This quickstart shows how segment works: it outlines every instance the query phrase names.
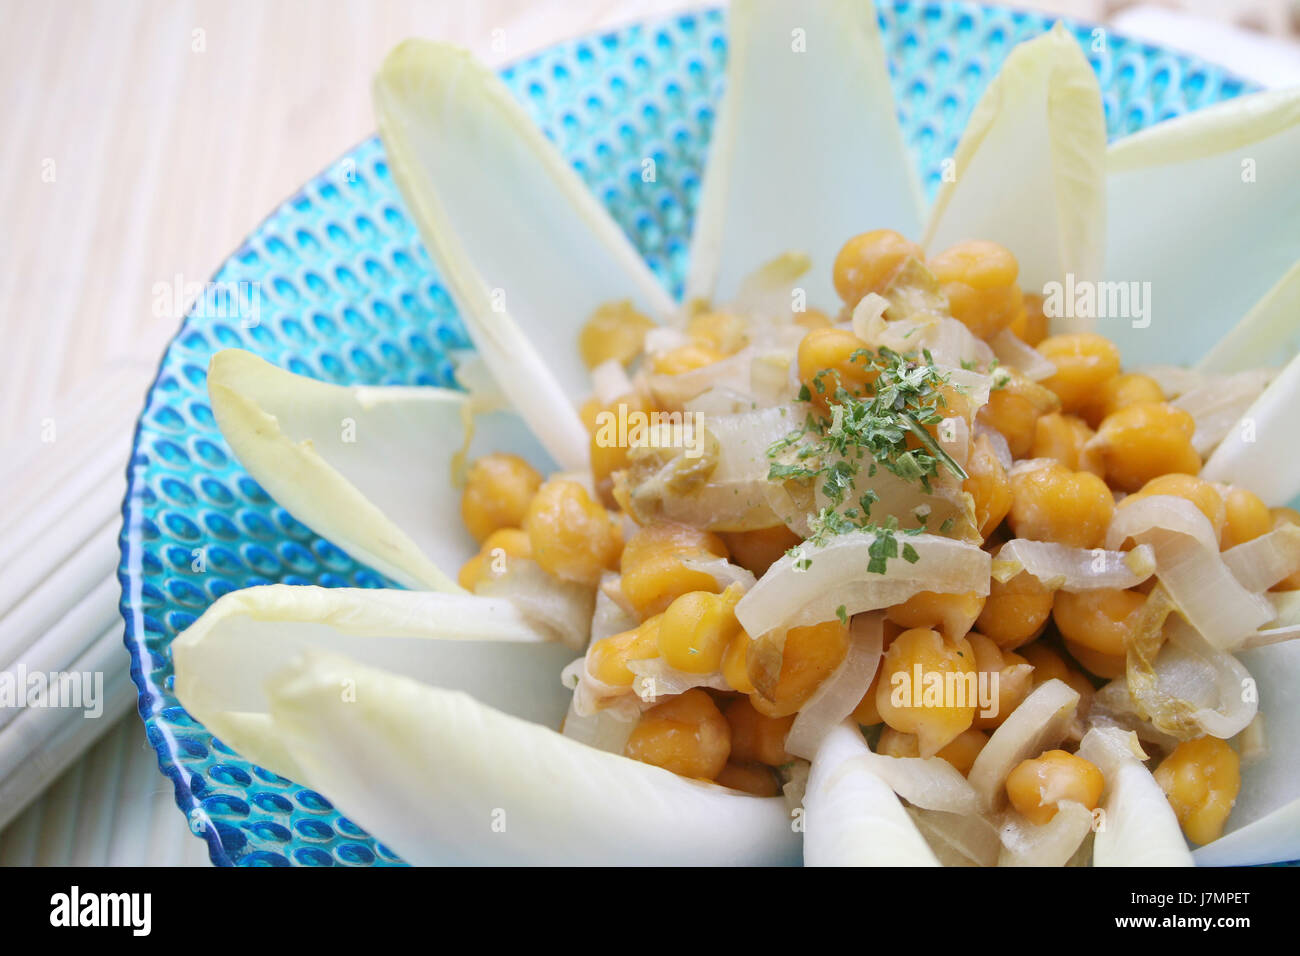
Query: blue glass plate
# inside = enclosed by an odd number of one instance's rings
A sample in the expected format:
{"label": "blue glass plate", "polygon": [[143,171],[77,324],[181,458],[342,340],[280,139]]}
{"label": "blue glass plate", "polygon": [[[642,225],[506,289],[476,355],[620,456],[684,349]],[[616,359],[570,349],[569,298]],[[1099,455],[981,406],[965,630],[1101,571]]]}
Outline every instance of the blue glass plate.
{"label": "blue glass plate", "polygon": [[[470,343],[406,213],[376,138],[359,144],[271,214],[217,271],[211,293],[198,298],[165,353],[138,424],[128,475],[119,573],[126,642],[147,735],[194,833],[207,841],[214,865],[400,865],[401,859],[336,810],[325,797],[251,764],[189,717],[174,696],[170,642],[221,595],[235,589],[274,582],[374,588],[391,584],[291,518],[240,468],[215,426],[204,381],[209,358],[218,349],[240,346],[292,371],[336,383],[451,385],[448,351]],[[709,11],[563,43],[504,70],[506,82],[636,244],[665,285],[679,294],[685,274],[689,232],[724,72],[726,49],[723,16]],[[1048,29],[1054,21],[1038,15],[961,3],[894,2],[879,5],[905,137],[931,194],[975,101],[1013,45]],[[1077,25],[1104,92],[1108,131],[1114,137],[1245,92],[1251,84],[1192,57]],[[253,288],[260,289],[258,321],[245,320],[219,292]],[[656,160],[660,181],[643,183],[640,163],[648,155]]]}

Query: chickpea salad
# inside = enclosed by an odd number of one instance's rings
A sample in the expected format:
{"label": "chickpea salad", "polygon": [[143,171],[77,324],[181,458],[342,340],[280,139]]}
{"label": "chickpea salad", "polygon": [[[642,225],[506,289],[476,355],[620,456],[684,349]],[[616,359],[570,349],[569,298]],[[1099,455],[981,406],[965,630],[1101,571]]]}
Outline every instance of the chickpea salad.
{"label": "chickpea salad", "polygon": [[[583,327],[577,344],[597,391],[580,409],[590,437],[591,471],[544,477],[517,454],[487,454],[468,464],[461,516],[482,549],[460,570],[459,585],[478,594],[514,596],[561,639],[588,646],[563,675],[574,694],[563,734],[682,776],[759,796],[784,795],[797,817],[823,762],[842,750],[893,792],[872,813],[906,813],[923,839],[900,852],[953,865],[1088,865],[1117,829],[1131,839],[1139,812],[1151,862],[1176,862],[1221,835],[1241,788],[1240,766],[1262,752],[1264,731],[1249,693],[1221,693],[1245,672],[1232,651],[1283,637],[1265,628],[1300,585],[1300,513],[1267,506],[1250,488],[1201,475],[1222,383],[1168,370],[1123,370],[1117,346],[1097,332],[1049,334],[1043,296],[1021,290],[1015,255],[994,241],[965,241],[931,257],[899,233],[882,229],[850,238],[833,262],[838,311],[790,307],[807,260],[790,254],[762,268],[727,307],[696,303],[678,329],[658,328],[626,302],[598,308]],[[1124,781],[1126,799],[1102,803]],[[1257,374],[1247,401],[1269,381]]]}
{"label": "chickpea salad", "polygon": [[[409,39],[389,53],[372,86],[385,167],[403,200],[383,216],[405,256],[419,238],[437,274],[397,261],[404,316],[356,303],[357,330],[374,311],[395,362],[364,385],[320,381],[310,341],[278,352],[296,372],[236,348],[214,353],[206,378],[214,422],[241,466],[284,513],[366,569],[365,576],[264,584],[223,594],[167,646],[186,714],[248,761],[326,796],[349,818],[412,864],[757,865],[1249,865],[1300,858],[1300,513],[1300,457],[1291,453],[1299,386],[1300,208],[1292,168],[1300,150],[1300,90],[1253,93],[1110,139],[1101,83],[1077,35],[1062,23],[1014,46],[967,116],[947,169],[918,172],[903,132],[877,11],[870,0],[734,0],[728,5],[725,91],[708,118],[708,163],[650,141],[618,111],[640,109],[635,83],[660,84],[656,61],[612,102],[591,96],[618,135],[589,140],[540,96],[521,101],[494,70],[446,43]],[[423,298],[446,293],[474,349],[423,349]],[[587,184],[623,182],[617,203]]]}

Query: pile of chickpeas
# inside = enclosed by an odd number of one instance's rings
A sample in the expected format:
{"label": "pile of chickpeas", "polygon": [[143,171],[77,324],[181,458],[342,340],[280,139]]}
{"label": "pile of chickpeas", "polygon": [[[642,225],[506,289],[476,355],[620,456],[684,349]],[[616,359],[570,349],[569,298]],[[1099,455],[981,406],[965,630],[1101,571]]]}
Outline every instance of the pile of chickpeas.
{"label": "pile of chickpeas", "polygon": [[[798,711],[847,655],[849,627],[838,619],[789,631],[778,679],[764,694],[751,683],[748,656],[752,642],[733,614],[742,591],[688,565],[691,559],[725,558],[759,576],[800,539],[786,527],[719,533],[665,522],[640,526],[624,541],[618,473],[628,465],[628,450],[596,442],[596,416],[621,404],[647,412],[655,410],[653,396],[636,390],[609,403],[590,401],[580,410],[590,434],[594,496],[579,481],[543,478],[516,455],[490,454],[469,470],[462,506],[465,524],[483,548],[461,571],[460,583],[471,591],[491,574],[492,557],[529,558],[558,579],[596,586],[606,573],[617,573],[619,598],[640,622],[631,630],[594,642],[587,654],[587,672],[606,686],[631,689],[636,678],[629,663],[657,658],[687,674],[720,675],[730,690],[698,688],[664,699],[645,710],[626,744],[626,756],[756,795],[778,794],[781,768],[793,761],[783,744]],[[1054,374],[1036,383],[1007,368],[974,421],[1000,433],[1014,460],[1034,462],[1007,470],[986,434],[972,441],[962,488],[971,496],[979,538],[992,554],[1013,536],[1083,548],[1101,547],[1115,511],[1146,495],[1175,495],[1191,502],[1208,518],[1225,550],[1300,517],[1289,509],[1271,509],[1249,490],[1200,480],[1201,460],[1192,443],[1195,422],[1148,376],[1122,370],[1118,349],[1101,334],[1048,335],[1041,297],[1021,290],[1015,256],[995,242],[966,241],[927,260],[921,248],[895,232],[878,229],[846,242],[834,262],[834,285],[843,303],[839,322],[811,308],[793,319],[806,329],[795,358],[797,375],[824,414],[825,400],[813,380],[829,369],[856,395],[869,389],[873,375],[852,357],[867,346],[843,322],[867,293],[886,295],[902,268],[923,262],[934,275],[954,317],[985,341],[1008,329],[1054,365]],[[879,728],[875,749],[887,756],[938,756],[966,774],[991,734],[1035,687],[1055,677],[1078,691],[1085,716],[1096,686],[1125,672],[1125,638],[1155,581],[1130,589],[1053,591],[1025,572],[1004,582],[991,579],[988,595],[923,592],[885,611],[885,653],[874,680],[853,715],[864,728]],[[1189,839],[1201,845],[1220,836],[1240,786],[1238,753],[1222,739],[1203,737],[1180,743],[1160,760],[1154,771]],[[1062,799],[1096,808],[1105,784],[1100,769],[1067,750],[1053,749],[1017,765],[1004,784],[1010,805],[1033,824],[1050,821]],[[997,675],[998,713],[983,717],[976,706],[897,707],[891,700],[894,674],[911,674],[918,663],[924,672]],[[678,375],[723,360],[746,346],[744,321],[723,311],[702,311],[689,321],[686,344],[649,359],[654,375]],[[598,311],[583,331],[580,346],[588,366],[640,357],[649,320],[625,306]],[[944,416],[971,414],[959,390],[946,388]],[[1300,589],[1299,573],[1274,590]]]}

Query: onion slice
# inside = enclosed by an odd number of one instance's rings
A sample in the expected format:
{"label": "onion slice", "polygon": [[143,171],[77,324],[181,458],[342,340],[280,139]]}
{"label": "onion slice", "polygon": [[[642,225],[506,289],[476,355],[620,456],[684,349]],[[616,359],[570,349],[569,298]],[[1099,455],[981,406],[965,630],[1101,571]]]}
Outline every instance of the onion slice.
{"label": "onion slice", "polygon": [[928,810],[913,806],[907,808],[909,814],[933,851],[944,866],[970,866],[991,867],[997,865],[1001,846],[998,829],[986,817],[976,814],[970,815]]}
{"label": "onion slice", "polygon": [[1145,581],[1156,569],[1155,554],[1148,545],[1140,545],[1129,551],[1075,548],[1057,543],[1017,538],[1005,543],[992,563],[992,576],[1001,583],[1005,583],[1023,571],[1038,579],[1046,588],[1074,592],[1103,588],[1129,589]]}
{"label": "onion slice", "polygon": [[1107,534],[1106,545],[1113,549],[1129,538],[1151,545],[1156,557],[1156,575],[1185,618],[1212,644],[1221,649],[1232,649],[1273,617],[1268,600],[1242,587],[1220,554],[1216,535],[1209,521],[1192,502],[1175,496],[1155,495],[1137,500],[1117,509]]}
{"label": "onion slice", "polygon": [[1061,680],[1052,679],[1045,682],[1027,696],[994,732],[972,765],[967,778],[979,797],[981,806],[986,811],[999,810],[1005,799],[1004,784],[1008,775],[1021,761],[1038,755],[1064,738],[1073,720],[1081,696]]}
{"label": "onion slice", "polygon": [[1040,381],[1054,375],[1057,367],[1039,351],[1022,340],[1009,329],[1003,329],[990,342],[994,354],[1000,364],[1016,371],[1031,381]]}
{"label": "onion slice", "polygon": [[547,573],[535,561],[519,558],[509,559],[507,570],[500,575],[489,577],[476,587],[475,594],[487,597],[503,598],[514,604],[529,622],[551,638],[574,650],[582,650],[587,646],[591,633],[595,602],[595,589],[580,583],[562,581]]}
{"label": "onion slice", "polygon": [[990,557],[976,545],[930,534],[897,534],[898,546],[911,545],[918,557],[914,563],[900,557],[889,559],[884,574],[869,573],[867,568],[877,535],[870,531],[854,531],[833,537],[820,547],[808,543],[777,560],[736,606],[736,616],[749,635],[762,635],[774,630],[833,620],[840,605],[848,615],[890,607],[925,589],[945,593],[988,593]]}
{"label": "onion slice", "polygon": [[811,760],[826,735],[848,717],[862,700],[878,669],[883,649],[883,613],[855,615],[850,626],[850,643],[845,657],[839,666],[817,689],[800,710],[787,735],[785,747],[788,753]]}
{"label": "onion slice", "polygon": [[1258,592],[1267,590],[1296,571],[1300,569],[1300,526],[1287,523],[1268,533],[1254,539],[1235,546],[1222,553],[1223,561],[1241,585],[1249,591]]}
{"label": "onion slice", "polygon": [[1093,814],[1084,805],[1072,800],[1060,800],[1056,814],[1046,824],[1038,825],[1029,822],[1017,813],[1009,812],[1004,816],[1000,829],[1001,849],[997,865],[1005,867],[1058,867],[1066,865],[1092,830]]}

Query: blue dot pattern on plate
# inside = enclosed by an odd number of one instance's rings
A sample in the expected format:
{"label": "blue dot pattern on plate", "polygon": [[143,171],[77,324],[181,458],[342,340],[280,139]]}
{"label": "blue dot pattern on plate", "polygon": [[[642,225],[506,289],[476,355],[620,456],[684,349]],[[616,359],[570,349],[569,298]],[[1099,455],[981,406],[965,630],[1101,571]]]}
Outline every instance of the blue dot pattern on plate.
{"label": "blue dot pattern on plate", "polygon": [[[217,598],[234,589],[274,582],[362,587],[386,587],[390,583],[296,521],[243,472],[215,427],[204,382],[208,360],[219,348],[243,347],[288,370],[336,383],[450,385],[448,350],[469,346],[465,333],[400,200],[378,141],[372,138],[349,152],[274,212],[220,268],[213,284],[228,291],[248,282],[260,291],[256,321],[213,296],[198,300],[167,350],[139,421],[125,502],[119,574],[127,641],[147,734],[193,832],[207,841],[215,864],[261,866],[360,866],[401,864],[400,858],[335,809],[326,797],[249,763],[192,719],[175,699],[169,643]],[[679,294],[685,276],[689,229],[724,75],[725,39],[722,15],[711,11],[564,43],[503,71],[508,85],[636,243],[662,282]],[[1050,18],[960,3],[883,3],[880,18],[890,56],[893,86],[907,140],[930,193],[976,99],[1012,46],[1049,28]],[[1113,137],[1247,91],[1250,85],[1202,61],[1080,26],[1074,28],[1102,81],[1109,133]],[[655,158],[659,182],[644,183],[639,172],[644,157]]]}

